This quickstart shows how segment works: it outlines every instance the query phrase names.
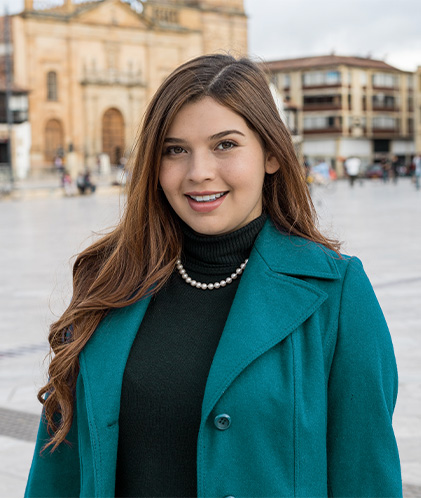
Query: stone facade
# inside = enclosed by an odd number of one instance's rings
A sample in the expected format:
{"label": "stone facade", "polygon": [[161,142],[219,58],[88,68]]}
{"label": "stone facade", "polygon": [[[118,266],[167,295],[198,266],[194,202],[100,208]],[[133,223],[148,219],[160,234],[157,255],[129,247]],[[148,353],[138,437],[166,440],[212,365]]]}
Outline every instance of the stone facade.
{"label": "stone facade", "polygon": [[39,2],[26,0],[24,12],[13,16],[14,82],[29,90],[29,113],[32,131],[31,164],[32,171],[51,168],[55,155],[71,158],[73,169],[79,169],[84,166],[95,167],[99,154],[107,152],[112,164],[117,164],[121,156],[129,154],[135,140],[137,130],[148,101],[167,74],[184,61],[201,54],[219,51],[229,51],[236,54],[247,54],[247,21],[242,0],[149,0],[143,3],[142,13],[140,1],[128,3],[121,0],[102,0],[74,3],[70,0],[65,0],[60,6],[53,6],[52,2]]}

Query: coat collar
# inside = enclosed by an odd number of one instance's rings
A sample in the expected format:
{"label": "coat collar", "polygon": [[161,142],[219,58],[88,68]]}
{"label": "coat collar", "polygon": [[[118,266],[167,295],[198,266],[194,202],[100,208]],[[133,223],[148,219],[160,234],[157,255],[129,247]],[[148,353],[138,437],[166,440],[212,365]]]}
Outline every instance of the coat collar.
{"label": "coat collar", "polygon": [[272,221],[268,219],[258,237],[255,244],[255,248],[272,271],[288,275],[329,279],[337,279],[341,277],[335,261],[340,258],[335,252],[320,245],[306,239],[279,231],[274,225]]}

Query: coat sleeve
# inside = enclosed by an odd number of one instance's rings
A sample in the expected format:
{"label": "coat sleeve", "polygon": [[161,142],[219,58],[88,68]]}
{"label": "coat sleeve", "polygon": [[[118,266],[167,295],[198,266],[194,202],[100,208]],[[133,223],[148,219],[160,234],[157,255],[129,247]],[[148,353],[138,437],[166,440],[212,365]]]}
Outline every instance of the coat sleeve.
{"label": "coat sleeve", "polygon": [[392,417],[396,401],[398,384],[396,363],[391,338],[383,315],[371,285],[363,269],[361,262],[356,258],[351,258],[344,278],[336,343],[328,383],[327,456],[328,460],[328,480],[329,496],[334,497],[400,498],[402,494],[402,486],[398,450],[392,426]]}
{"label": "coat sleeve", "polygon": [[46,497],[77,497],[80,493],[80,474],[76,412],[75,406],[73,420],[71,428],[66,438],[66,442],[62,443],[53,453],[49,447],[42,453],[42,448],[50,438],[47,431],[44,413],[41,417],[33,459],[27,483],[25,494],[25,498]]}

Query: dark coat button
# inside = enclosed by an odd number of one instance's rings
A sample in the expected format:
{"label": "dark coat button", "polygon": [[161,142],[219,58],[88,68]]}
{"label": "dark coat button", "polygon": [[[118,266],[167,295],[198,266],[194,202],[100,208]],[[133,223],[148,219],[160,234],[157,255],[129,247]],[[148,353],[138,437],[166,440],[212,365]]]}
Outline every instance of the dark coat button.
{"label": "dark coat button", "polygon": [[214,422],[215,425],[217,429],[223,431],[229,428],[231,424],[231,418],[229,415],[225,414],[220,414],[215,417]]}

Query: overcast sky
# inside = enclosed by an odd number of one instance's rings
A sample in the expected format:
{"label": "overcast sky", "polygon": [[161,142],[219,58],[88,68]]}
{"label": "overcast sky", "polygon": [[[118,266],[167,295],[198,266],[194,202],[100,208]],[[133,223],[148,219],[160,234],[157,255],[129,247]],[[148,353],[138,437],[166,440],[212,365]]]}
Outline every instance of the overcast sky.
{"label": "overcast sky", "polygon": [[[246,11],[249,16],[249,47],[251,55],[270,60],[328,54],[334,52],[339,55],[350,55],[365,56],[369,54],[374,58],[382,59],[398,68],[413,71],[421,62],[421,0],[244,0]],[[0,0],[0,12],[3,13],[4,7],[7,3],[11,12],[22,10],[23,0]]]}

